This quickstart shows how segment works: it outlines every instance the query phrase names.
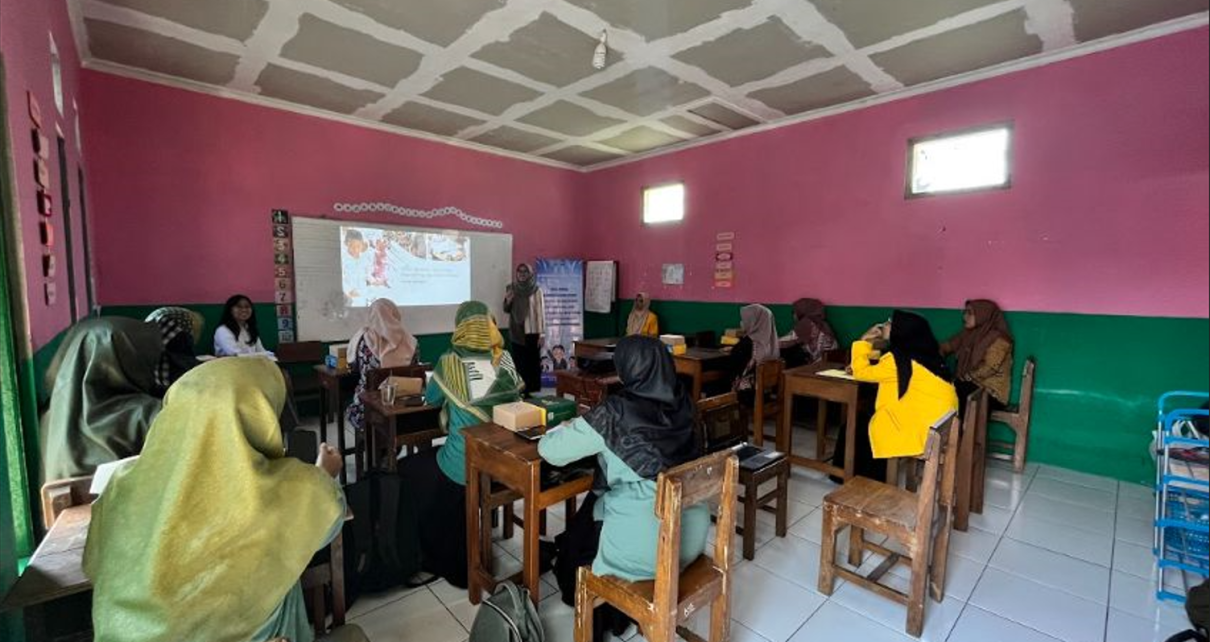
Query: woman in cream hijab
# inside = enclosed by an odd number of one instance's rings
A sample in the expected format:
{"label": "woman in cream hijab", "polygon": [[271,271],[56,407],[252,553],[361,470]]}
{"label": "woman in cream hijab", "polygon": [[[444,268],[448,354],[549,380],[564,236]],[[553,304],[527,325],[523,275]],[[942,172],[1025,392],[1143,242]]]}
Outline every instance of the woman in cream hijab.
{"label": "woman in cream hijab", "polygon": [[307,621],[299,579],[315,552],[336,537],[345,516],[344,495],[334,479],[342,462],[335,450],[323,444],[317,466],[285,457],[278,417],[287,394],[283,377],[275,363],[258,359],[222,359],[192,369],[169,390],[139,460],[117,473],[93,508],[83,567],[94,586],[93,621],[96,642],[260,642],[286,636],[292,642],[311,642],[314,636]]}
{"label": "woman in cream hijab", "polygon": [[371,304],[366,325],[353,336],[348,345],[347,354],[349,363],[353,370],[359,373],[359,382],[346,416],[348,423],[357,431],[365,428],[364,409],[360,394],[365,390],[368,373],[381,368],[391,368],[410,365],[418,361],[419,353],[417,340],[405,327],[400,309],[394,302],[386,298],[379,298]]}

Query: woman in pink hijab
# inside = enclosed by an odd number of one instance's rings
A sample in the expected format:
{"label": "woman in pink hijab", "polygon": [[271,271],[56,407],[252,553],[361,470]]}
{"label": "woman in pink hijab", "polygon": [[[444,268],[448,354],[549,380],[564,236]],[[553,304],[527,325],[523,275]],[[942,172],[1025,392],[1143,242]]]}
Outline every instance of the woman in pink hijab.
{"label": "woman in pink hijab", "polygon": [[371,304],[366,325],[352,337],[348,345],[349,368],[359,373],[359,382],[347,415],[347,421],[354,429],[359,431],[365,428],[364,406],[360,399],[361,392],[365,390],[368,373],[378,369],[404,366],[416,363],[419,357],[417,341],[405,328],[400,310],[394,302],[385,298],[380,298]]}

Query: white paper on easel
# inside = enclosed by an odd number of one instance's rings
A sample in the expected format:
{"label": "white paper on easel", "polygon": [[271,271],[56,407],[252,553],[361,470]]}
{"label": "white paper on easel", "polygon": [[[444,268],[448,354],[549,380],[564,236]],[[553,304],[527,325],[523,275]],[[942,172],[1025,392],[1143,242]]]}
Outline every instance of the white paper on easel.
{"label": "white paper on easel", "polygon": [[615,299],[616,287],[616,263],[612,261],[587,261],[586,269],[585,311],[599,313],[607,313],[611,311],[612,303]]}

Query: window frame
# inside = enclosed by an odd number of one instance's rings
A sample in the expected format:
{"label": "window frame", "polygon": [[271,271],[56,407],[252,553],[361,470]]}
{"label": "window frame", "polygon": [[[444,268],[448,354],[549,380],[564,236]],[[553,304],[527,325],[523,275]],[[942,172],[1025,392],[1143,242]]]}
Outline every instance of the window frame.
{"label": "window frame", "polygon": [[[909,200],[1009,190],[1014,185],[1015,131],[1015,121],[1003,121],[996,123],[981,125],[934,134],[909,138],[907,142],[907,157],[904,193],[905,199]],[[913,180],[916,169],[916,157],[915,150],[917,145],[943,139],[959,137],[1005,129],[1008,136],[1008,140],[1005,152],[1007,159],[1004,183],[996,185],[917,193],[913,191]]]}
{"label": "window frame", "polygon": [[[687,216],[688,210],[688,190],[684,181],[671,181],[667,182],[644,186],[640,191],[641,212],[640,213],[641,221],[644,226],[663,226],[679,224],[684,222]],[[679,219],[652,221],[647,221],[647,194],[651,191],[672,187],[679,186],[682,191],[681,215]]]}

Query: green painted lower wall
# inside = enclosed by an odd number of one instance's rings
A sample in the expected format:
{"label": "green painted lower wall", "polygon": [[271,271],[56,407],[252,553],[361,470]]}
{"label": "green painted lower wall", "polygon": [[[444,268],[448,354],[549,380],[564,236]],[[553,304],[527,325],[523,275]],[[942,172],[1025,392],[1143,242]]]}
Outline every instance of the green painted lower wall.
{"label": "green painted lower wall", "polygon": [[[1154,474],[1146,449],[1154,422],[1154,403],[1160,393],[1175,389],[1210,390],[1210,320],[1018,312],[1007,316],[1017,339],[1016,363],[1019,370],[1027,356],[1036,356],[1039,364],[1029,456],[1030,460],[1137,482],[1149,482]],[[683,334],[738,326],[740,304],[659,301],[652,308],[661,318],[661,331]],[[868,327],[889,317],[892,308],[858,307],[830,307],[829,318],[844,341],[856,338]],[[625,302],[612,314],[585,314],[586,333],[590,338],[617,335],[630,308]],[[958,309],[916,310],[929,319],[940,338],[958,331],[962,319]],[[449,348],[450,334],[419,337],[423,359],[431,361]],[[257,317],[268,348],[276,345],[273,304],[257,304]],[[156,306],[115,306],[103,308],[104,314],[144,318]],[[40,384],[57,344],[48,344],[36,354],[35,366]],[[188,306],[204,314],[212,332],[222,311],[219,305]],[[792,325],[789,305],[771,305],[783,333]],[[205,332],[198,350],[211,351],[211,332]]]}
{"label": "green painted lower wall", "polygon": [[[1016,338],[1017,383],[1024,360],[1031,355],[1039,360],[1029,451],[1029,460],[1136,482],[1151,483],[1155,472],[1147,448],[1155,422],[1155,401],[1162,392],[1178,389],[1205,391],[1210,388],[1210,319],[1192,319],[1020,312],[1006,314]],[[718,332],[739,325],[739,304],[661,301],[653,304],[653,310],[660,318],[662,332],[685,334],[710,330]],[[857,338],[871,325],[888,319],[892,308],[852,307],[829,307],[829,318],[843,342]],[[939,338],[947,338],[961,327],[961,312],[956,309],[918,309],[930,322]],[[607,315],[592,315],[600,318],[588,323],[592,338],[616,334]],[[772,305],[781,333],[789,331],[793,321],[789,305]],[[624,319],[630,308],[625,303],[615,318]]]}

